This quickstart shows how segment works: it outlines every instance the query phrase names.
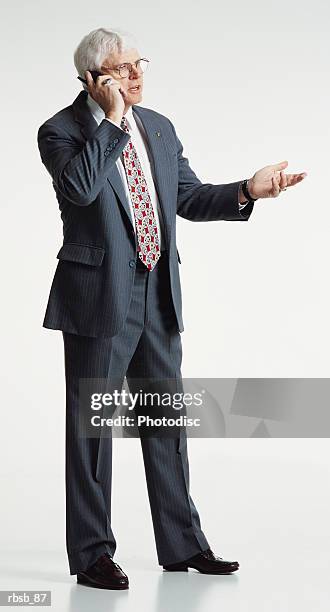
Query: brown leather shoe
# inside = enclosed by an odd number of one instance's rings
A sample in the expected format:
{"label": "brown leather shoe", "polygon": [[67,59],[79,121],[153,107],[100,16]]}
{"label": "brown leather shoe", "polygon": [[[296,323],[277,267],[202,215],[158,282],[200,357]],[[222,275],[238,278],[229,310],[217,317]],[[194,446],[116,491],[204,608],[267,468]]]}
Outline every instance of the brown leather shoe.
{"label": "brown leather shoe", "polygon": [[188,571],[188,567],[196,569],[201,573],[206,574],[229,574],[239,569],[239,563],[236,561],[227,561],[220,557],[215,556],[211,549],[207,549],[207,550],[197,554],[194,556],[182,562],[162,566],[167,571]]}
{"label": "brown leather shoe", "polygon": [[129,582],[128,577],[117,563],[115,563],[109,553],[104,553],[99,557],[95,563],[84,571],[77,573],[77,583],[82,584],[96,588],[109,589],[129,589]]}

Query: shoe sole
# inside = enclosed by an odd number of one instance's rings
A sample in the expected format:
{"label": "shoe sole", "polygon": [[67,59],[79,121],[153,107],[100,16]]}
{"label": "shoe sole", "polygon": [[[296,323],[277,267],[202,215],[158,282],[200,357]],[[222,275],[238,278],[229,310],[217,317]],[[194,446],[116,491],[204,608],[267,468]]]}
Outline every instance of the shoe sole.
{"label": "shoe sole", "polygon": [[107,585],[103,585],[89,578],[84,578],[83,576],[81,577],[77,577],[77,583],[82,585],[87,586],[94,588],[106,589],[111,590],[126,590],[129,588],[129,584],[121,585],[115,585],[111,586]]}

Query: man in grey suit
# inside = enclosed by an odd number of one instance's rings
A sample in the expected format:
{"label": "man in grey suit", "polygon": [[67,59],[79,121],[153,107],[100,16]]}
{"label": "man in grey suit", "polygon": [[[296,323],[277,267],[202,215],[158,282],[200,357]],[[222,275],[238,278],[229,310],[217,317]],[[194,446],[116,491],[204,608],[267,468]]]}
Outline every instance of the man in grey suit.
{"label": "man in grey suit", "polygon": [[[51,176],[62,218],[64,237],[44,319],[44,327],[63,331],[66,383],[66,535],[70,574],[77,574],[78,582],[99,588],[126,589],[129,584],[127,575],[113,559],[116,543],[111,527],[111,436],[79,436],[79,380],[97,378],[127,380],[129,387],[137,378],[174,379],[180,387],[182,355],[181,334],[183,328],[179,268],[180,258],[176,245],[176,215],[192,221],[232,220],[245,221],[249,219],[256,199],[278,196],[280,192],[302,180],[306,174],[285,175],[286,162],[263,168],[248,180],[216,185],[202,183],[191,169],[173,125],[166,116],[137,104],[142,101],[143,75],[149,61],[138,53],[135,39],[127,33],[99,28],[83,38],[75,53],[75,65],[84,88],[72,103],[43,123],[38,132],[38,144],[42,161]],[[159,564],[169,571],[186,571],[191,567],[202,573],[221,574],[236,571],[240,564],[215,556],[202,530],[198,513],[189,492],[189,473],[186,433],[183,427],[176,437],[140,436]]]}

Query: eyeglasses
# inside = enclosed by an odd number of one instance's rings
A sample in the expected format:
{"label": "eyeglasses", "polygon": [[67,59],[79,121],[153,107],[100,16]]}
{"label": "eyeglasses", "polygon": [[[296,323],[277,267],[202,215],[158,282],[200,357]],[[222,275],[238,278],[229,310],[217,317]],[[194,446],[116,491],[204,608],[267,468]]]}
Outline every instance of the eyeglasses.
{"label": "eyeglasses", "polygon": [[133,63],[124,63],[114,68],[109,68],[102,66],[102,70],[108,70],[116,72],[119,74],[120,78],[124,78],[130,75],[134,65],[136,70],[141,74],[146,72],[149,64],[149,60],[145,58],[141,58],[132,64]]}

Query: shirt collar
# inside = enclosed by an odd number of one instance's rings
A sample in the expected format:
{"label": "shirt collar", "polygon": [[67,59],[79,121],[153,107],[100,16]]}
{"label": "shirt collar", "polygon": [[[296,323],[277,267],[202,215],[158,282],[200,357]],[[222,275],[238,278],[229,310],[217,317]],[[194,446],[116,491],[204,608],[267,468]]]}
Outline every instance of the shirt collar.
{"label": "shirt collar", "polygon": [[[94,99],[88,93],[87,102],[88,106],[93,116],[98,124],[104,119],[105,115],[104,111]],[[125,116],[129,130],[133,129],[134,123],[134,119],[133,114],[132,107],[130,107],[125,115]]]}

